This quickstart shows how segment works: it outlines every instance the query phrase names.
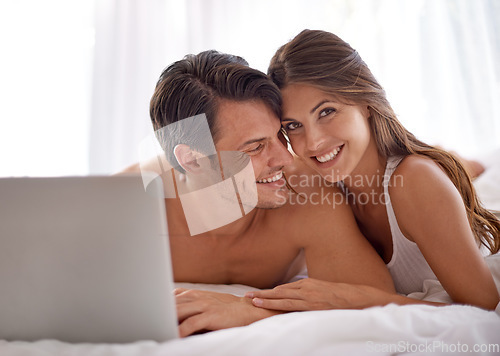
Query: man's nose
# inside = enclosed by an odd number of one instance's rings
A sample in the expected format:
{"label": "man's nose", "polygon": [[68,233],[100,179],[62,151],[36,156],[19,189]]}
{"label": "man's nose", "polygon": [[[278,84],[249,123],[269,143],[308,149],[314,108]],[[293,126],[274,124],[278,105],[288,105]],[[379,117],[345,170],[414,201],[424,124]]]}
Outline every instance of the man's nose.
{"label": "man's nose", "polygon": [[284,145],[278,138],[272,143],[273,147],[270,153],[269,166],[271,167],[275,167],[291,165],[293,161],[293,156],[288,150],[286,146],[286,141]]}

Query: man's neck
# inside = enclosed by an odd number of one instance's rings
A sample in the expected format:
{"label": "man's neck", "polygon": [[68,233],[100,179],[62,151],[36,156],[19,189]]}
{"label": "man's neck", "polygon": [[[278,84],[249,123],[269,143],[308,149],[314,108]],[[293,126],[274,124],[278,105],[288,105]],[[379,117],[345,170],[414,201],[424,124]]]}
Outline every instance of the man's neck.
{"label": "man's neck", "polygon": [[179,198],[173,199],[166,199],[167,216],[169,228],[169,231],[177,234],[182,234],[188,236],[202,237],[219,238],[228,238],[235,239],[249,232],[265,215],[265,210],[263,209],[255,208],[247,214],[237,219],[232,222],[216,228],[198,234],[192,235],[184,213],[183,207]]}

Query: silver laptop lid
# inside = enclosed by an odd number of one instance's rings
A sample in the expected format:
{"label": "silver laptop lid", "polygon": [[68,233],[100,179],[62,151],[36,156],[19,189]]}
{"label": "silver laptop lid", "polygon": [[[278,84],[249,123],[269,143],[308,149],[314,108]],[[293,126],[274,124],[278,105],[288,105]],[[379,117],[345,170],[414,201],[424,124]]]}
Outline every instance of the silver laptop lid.
{"label": "silver laptop lid", "polygon": [[[164,341],[178,336],[172,273],[163,196],[152,191],[145,193],[141,176],[108,176],[104,177],[21,178],[0,178],[0,339],[19,340],[57,339],[68,342],[91,342],[122,343],[143,340]],[[163,189],[158,178],[147,190]]]}

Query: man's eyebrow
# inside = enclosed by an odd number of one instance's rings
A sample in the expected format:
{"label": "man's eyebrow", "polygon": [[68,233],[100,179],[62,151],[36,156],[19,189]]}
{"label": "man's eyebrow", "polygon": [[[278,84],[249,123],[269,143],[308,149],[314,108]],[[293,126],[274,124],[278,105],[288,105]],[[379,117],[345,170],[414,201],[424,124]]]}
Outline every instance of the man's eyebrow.
{"label": "man's eyebrow", "polygon": [[246,146],[251,144],[254,143],[263,141],[267,138],[258,138],[256,139],[252,139],[245,142],[239,146],[237,150],[240,150]]}

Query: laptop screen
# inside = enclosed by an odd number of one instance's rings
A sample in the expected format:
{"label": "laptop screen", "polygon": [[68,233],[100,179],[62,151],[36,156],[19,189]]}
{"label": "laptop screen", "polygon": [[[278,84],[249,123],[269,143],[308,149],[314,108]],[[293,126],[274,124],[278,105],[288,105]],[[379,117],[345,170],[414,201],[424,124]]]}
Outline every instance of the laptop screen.
{"label": "laptop screen", "polygon": [[143,340],[165,341],[177,337],[177,323],[164,200],[151,189],[162,189],[162,183],[155,180],[145,193],[141,176],[92,176],[86,177],[30,178],[0,178],[0,283],[3,292],[0,301],[0,338],[10,340],[56,339],[68,342],[91,342],[122,343]]}

